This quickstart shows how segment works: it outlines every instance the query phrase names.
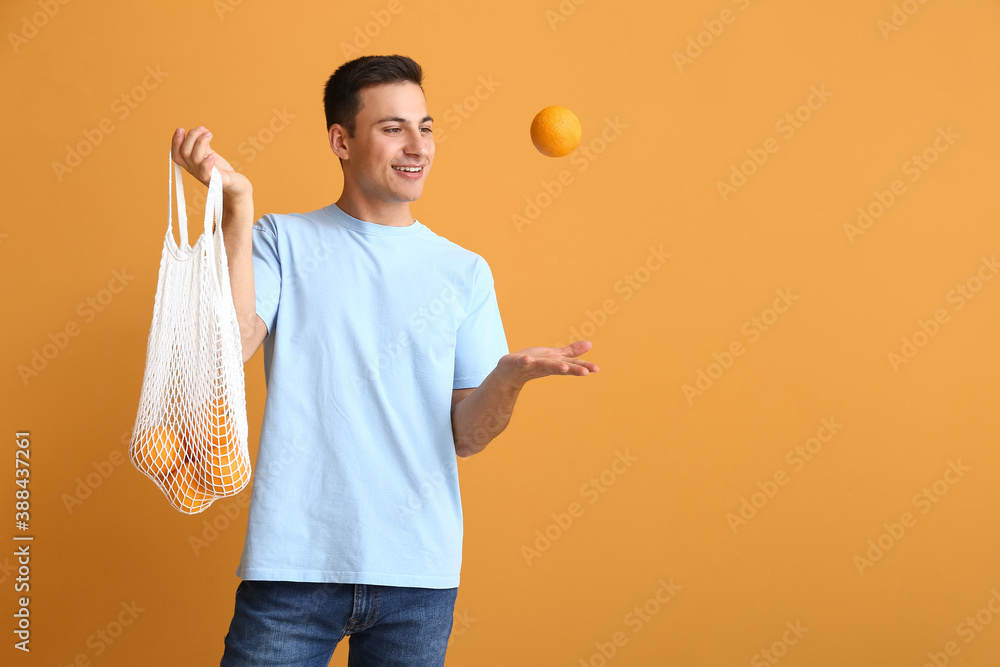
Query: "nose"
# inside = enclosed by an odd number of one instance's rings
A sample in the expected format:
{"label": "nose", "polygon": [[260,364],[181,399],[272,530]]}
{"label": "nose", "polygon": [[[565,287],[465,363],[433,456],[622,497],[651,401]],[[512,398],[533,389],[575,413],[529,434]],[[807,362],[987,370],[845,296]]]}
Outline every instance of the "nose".
{"label": "nose", "polygon": [[422,134],[418,128],[417,130],[408,132],[407,137],[407,141],[404,147],[404,151],[409,155],[418,155],[425,159],[429,154],[429,144],[433,139],[431,136]]}

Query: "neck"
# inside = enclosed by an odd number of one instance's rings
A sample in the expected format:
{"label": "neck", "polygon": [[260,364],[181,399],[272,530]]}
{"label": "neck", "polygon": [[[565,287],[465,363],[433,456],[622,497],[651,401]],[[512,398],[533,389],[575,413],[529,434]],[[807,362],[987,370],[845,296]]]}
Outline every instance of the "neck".
{"label": "neck", "polygon": [[401,227],[413,224],[414,220],[410,211],[409,202],[384,202],[363,200],[352,196],[345,190],[335,204],[342,210],[353,217],[363,221],[390,226],[397,226]]}

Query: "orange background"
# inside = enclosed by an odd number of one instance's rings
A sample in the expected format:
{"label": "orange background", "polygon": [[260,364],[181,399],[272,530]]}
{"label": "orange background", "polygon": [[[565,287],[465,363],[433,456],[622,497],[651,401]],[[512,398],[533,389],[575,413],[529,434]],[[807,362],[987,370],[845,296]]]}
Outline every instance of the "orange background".
{"label": "orange background", "polygon": [[[217,665],[231,616],[250,490],[193,517],[180,515],[126,458],[138,400],[166,216],[167,156],[174,127],[209,126],[215,149],[237,163],[255,186],[256,214],[313,210],[337,199],[342,175],[324,134],[321,86],[336,67],[356,55],[403,53],[420,62],[439,143],[434,170],[413,214],[438,233],[484,256],[492,267],[510,348],[565,344],[583,326],[602,371],[589,377],[538,379],[523,390],[509,428],[482,453],[460,463],[466,525],[463,569],[448,665],[849,665],[997,664],[1000,654],[997,512],[1000,285],[988,263],[998,252],[1000,7],[995,0],[806,3],[783,0],[636,2],[286,2],[67,3],[16,0],[2,4],[5,156],[0,166],[6,213],[0,227],[5,340],[3,513],[14,536],[14,431],[31,433],[31,655],[12,649],[16,567],[13,539],[0,550],[0,599],[4,664]],[[527,138],[533,114],[552,103],[570,107],[584,124],[583,146],[565,159],[542,158]],[[246,365],[251,454],[255,456],[265,392],[260,352]],[[33,354],[73,323],[79,328],[37,374],[21,377]],[[192,234],[201,223],[204,187],[187,178]],[[891,203],[862,233],[849,233],[861,206],[878,213],[878,198]],[[106,292],[115,270],[133,276],[119,293]],[[82,144],[80,163],[66,172],[67,151]],[[671,257],[646,265],[653,246]],[[346,665],[346,641],[331,664]],[[196,553],[190,537],[212,538]],[[100,313],[81,305],[103,297]],[[96,633],[121,630],[110,644]]]}

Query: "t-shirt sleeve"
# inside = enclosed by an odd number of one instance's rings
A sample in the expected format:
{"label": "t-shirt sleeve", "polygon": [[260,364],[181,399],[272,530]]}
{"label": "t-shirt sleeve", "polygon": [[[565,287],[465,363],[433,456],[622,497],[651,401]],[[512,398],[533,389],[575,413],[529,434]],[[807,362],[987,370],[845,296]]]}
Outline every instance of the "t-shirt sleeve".
{"label": "t-shirt sleeve", "polygon": [[471,388],[478,387],[495,368],[499,359],[509,353],[509,350],[500,314],[491,271],[487,263],[482,259],[477,271],[476,291],[473,293],[467,315],[458,328],[455,353],[454,389]]}
{"label": "t-shirt sleeve", "polygon": [[281,284],[281,270],[277,239],[277,233],[272,215],[265,215],[254,223],[252,236],[253,264],[256,313],[263,321],[267,327],[268,337],[273,332],[278,306]]}

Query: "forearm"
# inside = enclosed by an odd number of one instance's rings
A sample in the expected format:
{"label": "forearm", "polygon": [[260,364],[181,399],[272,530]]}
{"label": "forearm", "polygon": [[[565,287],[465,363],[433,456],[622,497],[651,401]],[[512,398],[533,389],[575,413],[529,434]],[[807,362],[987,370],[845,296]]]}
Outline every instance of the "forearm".
{"label": "forearm", "polygon": [[456,454],[461,457],[467,457],[482,451],[493,439],[503,431],[509,422],[516,400],[523,385],[511,381],[502,374],[498,365],[479,386],[455,406],[452,416],[452,422]]}
{"label": "forearm", "polygon": [[226,250],[233,301],[237,315],[242,340],[245,341],[252,336],[256,323],[256,315],[252,247],[252,228],[254,219],[252,192],[238,197],[225,197],[223,215],[223,237]]}

